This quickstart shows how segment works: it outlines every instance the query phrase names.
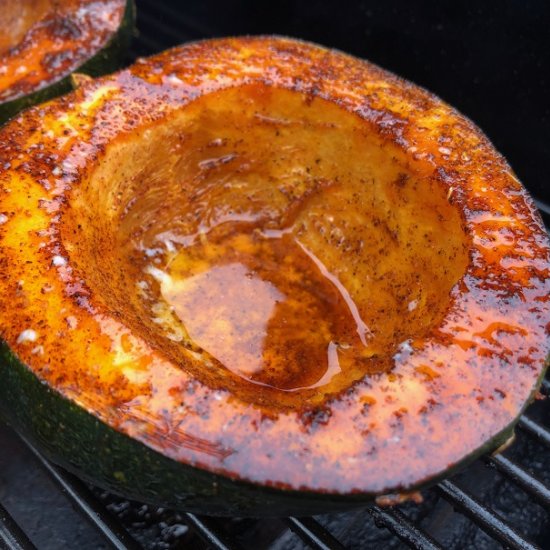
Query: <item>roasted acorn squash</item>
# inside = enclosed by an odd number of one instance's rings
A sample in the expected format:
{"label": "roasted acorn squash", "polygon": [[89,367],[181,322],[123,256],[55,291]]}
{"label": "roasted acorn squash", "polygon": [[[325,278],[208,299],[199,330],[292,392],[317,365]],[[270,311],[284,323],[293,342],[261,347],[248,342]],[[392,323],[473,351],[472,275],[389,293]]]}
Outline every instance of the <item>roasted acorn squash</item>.
{"label": "roasted acorn squash", "polygon": [[303,514],[356,505],[380,495],[413,491],[503,443],[539,385],[548,351],[550,246],[535,206],[509,166],[472,123],[431,94],[362,60],[296,40],[268,37],[205,41],[166,51],[115,75],[87,82],[71,94],[25,112],[0,130],[0,327],[3,340],[0,405],[12,424],[35,440],[49,457],[97,484],[130,497],[213,514]]}
{"label": "roasted acorn squash", "polygon": [[114,70],[120,66],[125,50],[133,29],[134,5],[132,0],[0,0],[0,123],[6,120],[22,109],[66,92],[70,89],[70,74],[77,70],[92,76],[98,76]]}

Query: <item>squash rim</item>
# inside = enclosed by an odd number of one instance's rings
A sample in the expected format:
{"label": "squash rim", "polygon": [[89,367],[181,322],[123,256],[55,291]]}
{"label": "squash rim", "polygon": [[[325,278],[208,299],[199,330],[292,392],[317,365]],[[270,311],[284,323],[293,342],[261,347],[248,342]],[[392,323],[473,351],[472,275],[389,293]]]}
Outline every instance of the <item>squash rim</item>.
{"label": "squash rim", "polygon": [[[121,66],[120,51],[128,43],[135,15],[134,0],[109,0],[111,11],[119,18],[115,21],[108,21],[95,17],[95,26],[90,23],[75,25],[76,13],[83,6],[75,5],[52,17],[47,13],[43,18],[37,21],[29,28],[20,41],[0,55],[0,64],[7,67],[18,66],[21,62],[21,55],[23,50],[28,74],[35,80],[37,73],[41,77],[26,89],[16,89],[19,79],[0,89],[0,121],[6,120],[23,109],[67,92],[71,89],[70,75],[77,70],[95,76],[100,76]],[[52,53],[43,46],[41,41],[32,39],[34,32],[44,35],[39,37],[46,39],[48,31],[42,27],[44,19],[51,19],[48,24],[54,27],[60,21],[59,25],[65,24],[64,20],[69,20],[71,25],[85,34],[75,37],[70,37],[62,40],[63,49],[56,52],[60,55],[75,51],[79,54],[71,58],[69,64],[60,70],[54,63],[45,64],[46,56]],[[92,46],[82,47],[96,34],[100,37],[100,41]],[[86,4],[82,0],[78,0],[77,4]]]}

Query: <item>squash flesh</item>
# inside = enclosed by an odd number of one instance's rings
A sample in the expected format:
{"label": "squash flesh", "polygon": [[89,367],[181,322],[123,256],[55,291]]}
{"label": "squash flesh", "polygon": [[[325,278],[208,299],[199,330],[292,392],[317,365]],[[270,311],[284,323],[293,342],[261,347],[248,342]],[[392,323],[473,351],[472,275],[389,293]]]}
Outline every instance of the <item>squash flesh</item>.
{"label": "squash flesh", "polygon": [[51,7],[51,0],[33,0],[29,1],[13,0],[4,0],[0,10],[0,27],[3,31],[0,35],[0,55],[3,54],[12,47],[18,44],[31,27],[39,21]]}
{"label": "squash flesh", "polygon": [[[318,405],[366,375],[390,370],[398,346],[407,339],[423,337],[439,322],[448,307],[450,290],[464,272],[468,261],[460,217],[436,181],[416,178],[395,147],[385,144],[363,128],[360,119],[323,100],[313,100],[302,94],[253,85],[210,95],[191,104],[180,117],[113,147],[89,181],[73,191],[61,231],[70,262],[107,310],[126,320],[133,330],[198,379],[216,388],[227,388],[247,401],[301,409],[308,403]],[[98,212],[106,213],[107,221],[98,221]]]}
{"label": "squash flesh", "polygon": [[[471,123],[432,96],[370,65],[318,47],[287,40],[259,38],[208,42],[165,53],[112,77],[85,85],[71,97],[28,112],[20,122],[6,126],[0,145],[1,166],[11,165],[0,173],[3,222],[0,227],[2,336],[15,356],[51,388],[105,424],[182,465],[260,485],[317,493],[371,495],[414,488],[443,474],[449,466],[472,458],[511,426],[537,386],[547,353],[549,312],[549,244],[526,193],[504,161]],[[366,134],[384,143],[389,166],[395,153],[400,169],[384,180],[387,204],[399,205],[401,227],[409,218],[405,196],[418,211],[427,200],[423,223],[431,222],[433,207],[448,215],[457,251],[466,242],[468,261],[465,272],[459,260],[451,277],[441,276],[441,307],[443,318],[433,317],[418,334],[401,342],[391,355],[392,371],[368,375],[354,383],[354,375],[344,380],[344,388],[298,407],[285,392],[268,388],[260,392],[221,369],[196,375],[191,357],[185,368],[172,357],[162,330],[149,330],[144,320],[151,317],[134,288],[137,277],[124,277],[133,287],[116,295],[116,281],[131,269],[127,260],[117,258],[109,239],[130,237],[139,223],[119,219],[131,196],[121,196],[108,184],[131,182],[116,171],[135,163],[121,154],[147,131],[156,132],[154,144],[135,148],[137,167],[147,151],[153,159],[165,159],[159,152],[174,141],[161,133],[163,125],[174,135],[172,124],[200,100],[227,89],[254,85],[286,90],[301,101],[305,95],[328,102],[359,120]],[[422,187],[417,203],[411,188],[388,185],[405,165]],[[83,227],[77,221],[86,218],[85,202],[110,206]],[[137,218],[174,201],[146,199],[135,212]],[[319,246],[318,255],[329,250],[336,257],[322,261],[337,270],[340,248]],[[123,318],[108,309],[124,298],[128,301]],[[154,164],[159,181],[167,183],[162,162]],[[306,244],[312,249],[321,242],[313,230]],[[40,153],[21,159],[21,150]],[[352,283],[344,285],[358,302]],[[421,234],[409,233],[410,238],[424,242]],[[78,250],[89,263],[78,264]],[[109,268],[94,271],[91,266],[107,264]],[[140,272],[144,264],[141,257],[135,266]],[[432,261],[436,275],[442,264]],[[122,492],[125,484],[111,480]],[[391,319],[394,327],[407,321]]]}
{"label": "squash flesh", "polygon": [[1,0],[0,5],[0,28],[7,29],[0,39],[0,124],[25,108],[72,90],[69,76],[76,70],[95,77],[120,67],[125,48],[129,41],[134,19],[134,0],[65,0],[61,3],[48,0]]}

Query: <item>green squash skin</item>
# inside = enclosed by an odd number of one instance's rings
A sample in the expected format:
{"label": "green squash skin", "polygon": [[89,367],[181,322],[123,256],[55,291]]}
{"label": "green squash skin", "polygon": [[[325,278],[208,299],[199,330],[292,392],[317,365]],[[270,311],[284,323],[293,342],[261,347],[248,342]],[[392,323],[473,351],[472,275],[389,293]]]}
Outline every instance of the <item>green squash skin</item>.
{"label": "green squash skin", "polygon": [[[0,341],[0,412],[7,422],[36,445],[47,458],[95,485],[124,497],[170,508],[217,516],[264,517],[295,515],[302,516],[344,510],[372,504],[377,495],[359,494],[337,495],[292,491],[237,481],[174,461],[108,426],[40,381],[10,350],[6,344]],[[415,488],[431,485],[463,468],[484,453],[497,449],[507,441],[513,433],[517,419],[499,434],[447,471]]]}
{"label": "green squash skin", "polygon": [[172,460],[106,425],[44,384],[12,354],[3,341],[0,345],[0,413],[7,422],[31,441],[49,459],[97,486],[128,498],[177,509],[221,516],[277,516],[313,514],[365,504],[365,498],[347,498],[280,490],[231,480]]}
{"label": "green squash skin", "polygon": [[0,103],[0,126],[16,115],[21,111],[38,104],[42,103],[71,91],[74,87],[70,76],[74,73],[82,73],[94,77],[102,76],[118,69],[124,64],[126,52],[130,44],[135,31],[135,18],[136,12],[134,0],[127,0],[123,18],[117,31],[102,49],[80,66],[60,80],[56,81],[25,96],[15,98],[15,99]]}

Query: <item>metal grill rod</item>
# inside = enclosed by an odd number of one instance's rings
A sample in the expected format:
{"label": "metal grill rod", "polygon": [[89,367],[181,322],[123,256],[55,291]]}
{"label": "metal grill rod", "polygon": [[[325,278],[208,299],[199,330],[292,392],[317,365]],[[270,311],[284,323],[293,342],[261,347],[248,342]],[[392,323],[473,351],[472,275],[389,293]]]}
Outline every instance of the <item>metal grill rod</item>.
{"label": "metal grill rod", "polygon": [[171,25],[163,23],[162,21],[157,18],[149,17],[146,21],[147,26],[151,28],[155,33],[163,37],[163,42],[169,43],[173,43],[178,44],[182,39],[181,33],[173,28]]}
{"label": "metal grill rod", "polygon": [[292,531],[296,533],[305,543],[317,550],[344,550],[344,546],[327,530],[315,519],[307,517],[301,518],[290,517],[285,520]]}
{"label": "metal grill rod", "polygon": [[113,518],[106,508],[95,496],[81,480],[45,459],[31,443],[22,437],[22,439],[27,445],[39,461],[41,465],[69,498],[74,507],[80,512],[95,526],[110,544],[118,550],[143,550],[142,546],[135,540],[117,520]]}
{"label": "metal grill rod", "polygon": [[366,509],[373,518],[377,526],[384,527],[412,548],[419,550],[442,550],[442,547],[429,535],[417,526],[398,509],[384,509],[376,506]]}
{"label": "metal grill rod", "polygon": [[496,455],[494,456],[487,456],[485,459],[487,463],[494,467],[521,488],[528,494],[536,500],[543,506],[550,509],[550,488],[545,485],[535,476],[508,458],[502,455]]}
{"label": "metal grill rod", "polygon": [[546,428],[537,422],[524,415],[519,418],[518,426],[528,434],[533,437],[539,440],[543,444],[548,447],[550,447],[550,431]]}
{"label": "metal grill rod", "polygon": [[[80,479],[51,463],[41,456],[35,448],[29,445],[31,449],[38,458],[43,466],[68,495],[77,507],[100,531],[116,550],[143,550],[141,545],[133,539],[122,525],[114,519],[105,507],[93,494]],[[211,546],[219,550],[242,550],[239,544],[231,539],[215,524],[215,520],[188,513],[184,515],[186,523]]]}
{"label": "metal grill rod", "polygon": [[525,539],[495,513],[487,508],[476,499],[467,493],[452,482],[445,480],[438,484],[437,489],[447,501],[451,503],[455,509],[470,519],[488,534],[506,547],[516,550],[536,550],[538,547]]}
{"label": "metal grill rod", "polygon": [[534,199],[534,202],[537,207],[541,212],[542,213],[548,215],[546,216],[550,216],[550,205],[547,204],[537,199]]}
{"label": "metal grill rod", "polygon": [[[109,512],[104,506],[80,479],[45,459],[30,442],[22,438],[46,470],[67,495],[78,510],[97,528],[113,547],[119,550],[143,550],[143,548]],[[241,550],[241,546],[229,536],[216,524],[214,519],[187,513],[184,517],[187,524],[192,529],[211,546],[219,550]]]}
{"label": "metal grill rod", "polygon": [[18,525],[1,503],[0,504],[0,548],[10,550],[36,550],[36,548],[30,540]]}
{"label": "metal grill rod", "polygon": [[191,513],[186,513],[184,517],[187,524],[191,528],[211,547],[213,547],[217,550],[242,550],[242,546],[230,536],[223,532],[217,524],[215,520],[211,518],[203,516],[199,516]]}

